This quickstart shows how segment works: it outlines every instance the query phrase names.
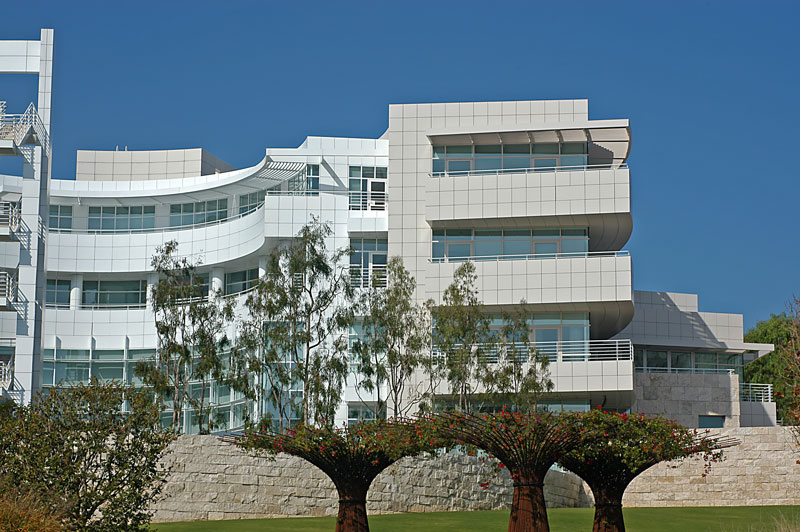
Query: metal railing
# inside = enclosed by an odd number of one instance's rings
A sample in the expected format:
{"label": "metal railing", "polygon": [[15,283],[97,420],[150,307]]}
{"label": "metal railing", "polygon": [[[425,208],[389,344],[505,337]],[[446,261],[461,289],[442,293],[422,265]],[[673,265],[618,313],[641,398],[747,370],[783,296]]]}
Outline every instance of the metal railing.
{"label": "metal railing", "polygon": [[749,402],[760,402],[764,403],[769,402],[773,402],[773,384],[751,383],[740,383],[740,401]]}
{"label": "metal railing", "polygon": [[657,367],[645,367],[639,366],[635,368],[635,372],[648,373],[675,373],[698,374],[716,374],[733,375],[735,374],[735,370],[731,368],[679,368]]}
{"label": "metal railing", "polygon": [[0,362],[0,390],[6,391],[10,389],[11,385],[14,381],[14,369],[13,360],[7,363]]}
{"label": "metal railing", "polygon": [[[559,341],[547,342],[517,342],[509,344],[494,343],[488,344],[479,344],[473,347],[483,363],[498,363],[505,353],[522,363],[528,362],[534,353],[546,358],[552,363],[564,363],[606,361],[622,361],[633,360],[633,348],[631,340],[627,339],[612,340]],[[434,346],[434,357],[445,358],[445,353]]]}
{"label": "metal railing", "polygon": [[385,288],[387,283],[386,272],[387,272],[386,267],[374,267],[371,269],[355,267],[351,267],[349,272],[351,285],[357,288],[369,288],[371,285],[379,288]]}
{"label": "metal railing", "polygon": [[9,227],[12,231],[16,231],[19,227],[20,219],[20,212],[16,203],[6,202],[0,202],[0,226]]}
{"label": "metal railing", "polygon": [[147,228],[117,228],[113,229],[63,228],[48,227],[48,231],[58,233],[73,233],[96,234],[122,234],[162,232],[167,231],[191,229],[202,228],[236,220],[252,214],[264,208],[264,203],[260,203],[256,208],[236,215],[209,221],[182,225],[153,227]]}
{"label": "metal railing", "polygon": [[13,140],[18,147],[20,147],[31,129],[37,138],[37,144],[41,146],[45,154],[49,157],[50,147],[49,135],[41,120],[33,103],[30,103],[25,112],[21,114],[12,114],[0,113],[0,139],[6,139]]}
{"label": "metal railing", "polygon": [[349,194],[349,210],[364,211],[368,210],[377,211],[383,211],[387,209],[388,197],[387,192],[369,192],[351,191]]}
{"label": "metal railing", "polygon": [[12,275],[8,272],[0,271],[0,297],[5,297],[7,301],[12,302],[16,301],[17,293],[17,286],[16,281]]}
{"label": "metal railing", "polygon": [[626,250],[618,251],[607,251],[573,252],[543,253],[531,254],[509,255],[479,256],[457,257],[440,257],[427,259],[431,263],[458,263],[470,261],[477,262],[489,262],[513,260],[557,259],[568,258],[610,257],[622,257],[629,256],[630,252]]}
{"label": "metal railing", "polygon": [[445,177],[459,177],[479,175],[483,176],[488,175],[493,175],[497,176],[509,174],[531,173],[554,172],[576,171],[597,170],[607,170],[628,169],[628,163],[622,163],[620,164],[613,164],[561,166],[526,168],[493,169],[489,170],[471,170],[448,172],[431,172],[427,175],[434,178]]}

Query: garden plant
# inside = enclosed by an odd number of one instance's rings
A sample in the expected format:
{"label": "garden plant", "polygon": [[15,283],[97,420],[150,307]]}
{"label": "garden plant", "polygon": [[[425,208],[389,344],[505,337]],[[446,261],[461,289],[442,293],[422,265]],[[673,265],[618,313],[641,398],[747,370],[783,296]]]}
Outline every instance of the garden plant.
{"label": "garden plant", "polygon": [[708,472],[711,464],[722,459],[722,449],[739,443],[735,439],[710,435],[708,431],[698,432],[661,417],[649,417],[641,414],[633,415],[604,411],[598,408],[585,413],[574,414],[584,427],[580,443],[558,459],[559,464],[580,476],[590,487],[595,498],[594,532],[624,532],[625,528],[622,510],[622,499],[625,490],[633,479],[646,470],[661,462],[697,456],[705,461],[704,477]]}
{"label": "garden plant", "polygon": [[281,432],[271,432],[268,427],[249,432],[233,440],[238,446],[253,455],[270,457],[282,452],[305,459],[323,471],[334,482],[339,498],[339,506],[336,532],[369,532],[366,508],[367,492],[373,480],[388,467],[402,458],[419,454],[436,446],[433,442],[426,439],[416,425],[400,421],[372,421],[341,428],[325,425],[321,427],[301,426]]}

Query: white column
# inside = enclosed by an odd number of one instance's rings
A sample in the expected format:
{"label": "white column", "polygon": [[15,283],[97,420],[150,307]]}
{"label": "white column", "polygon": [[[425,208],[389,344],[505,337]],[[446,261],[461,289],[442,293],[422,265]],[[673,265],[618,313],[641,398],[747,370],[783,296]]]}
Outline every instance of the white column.
{"label": "white column", "polygon": [[224,277],[225,273],[223,268],[214,268],[211,272],[210,279],[209,294],[209,298],[213,298],[217,292],[224,292]]}
{"label": "white column", "polygon": [[83,276],[79,274],[77,275],[73,275],[71,281],[71,286],[69,302],[69,306],[70,310],[77,310],[80,308],[82,300],[82,292]]}
{"label": "white column", "polygon": [[152,293],[154,286],[158,284],[159,278],[159,274],[155,272],[152,272],[147,275],[147,284],[146,301],[148,310],[153,308],[152,301]]}

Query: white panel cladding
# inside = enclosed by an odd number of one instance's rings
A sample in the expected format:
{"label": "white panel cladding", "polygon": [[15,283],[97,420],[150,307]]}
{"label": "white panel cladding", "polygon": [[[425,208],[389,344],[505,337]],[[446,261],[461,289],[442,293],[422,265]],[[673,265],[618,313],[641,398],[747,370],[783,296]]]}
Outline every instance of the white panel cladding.
{"label": "white panel cladding", "polygon": [[746,346],[743,342],[743,318],[741,314],[698,312],[698,300],[696,294],[687,294],[660,292],[636,291],[634,297],[636,311],[633,321],[616,336],[620,338],[631,338],[636,344],[647,345],[686,346],[701,348],[757,349],[756,344]]}
{"label": "white panel cladding", "polygon": [[425,215],[428,221],[504,218],[514,217],[564,216],[609,213],[630,213],[630,178],[628,167],[613,169],[596,169],[550,172],[537,172],[493,175],[477,175],[450,177],[426,177]]}
{"label": "white panel cladding", "polygon": [[609,361],[591,361],[553,362],[548,366],[550,377],[554,385],[554,392],[589,392],[612,391],[633,391],[633,360],[611,360]]}
{"label": "white panel cladding", "polygon": [[[514,305],[524,298],[528,304],[562,303],[582,303],[612,301],[632,302],[632,281],[631,260],[629,255],[616,256],[593,256],[547,259],[484,261],[476,262],[477,286],[480,297],[485,305]],[[439,303],[443,290],[452,282],[453,274],[459,263],[428,263],[426,270],[426,296]]]}
{"label": "white panel cladding", "polygon": [[[200,258],[205,265],[222,263],[246,257],[261,250],[267,238],[292,238],[313,215],[335,227],[337,236],[346,235],[347,213],[347,198],[323,194],[319,196],[268,196],[264,206],[246,215],[215,224],[183,229],[166,229],[152,232],[95,234],[83,232],[53,232],[49,234],[48,270],[52,272],[79,272],[83,273],[106,272],[145,272],[151,270],[150,262],[157,247],[170,240],[178,240],[180,254]],[[341,237],[336,246],[348,245]]]}

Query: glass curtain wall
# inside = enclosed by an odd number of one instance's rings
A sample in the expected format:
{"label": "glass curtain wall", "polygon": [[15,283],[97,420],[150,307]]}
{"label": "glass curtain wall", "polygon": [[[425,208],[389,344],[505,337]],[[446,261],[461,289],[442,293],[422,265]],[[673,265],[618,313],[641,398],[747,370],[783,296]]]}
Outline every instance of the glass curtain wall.
{"label": "glass curtain wall", "polygon": [[467,145],[433,146],[432,172],[433,176],[491,173],[512,173],[530,170],[536,171],[551,171],[555,168],[585,168],[588,164],[588,143],[584,142],[571,143],[496,144],[490,145]]}
{"label": "glass curtain wall", "polygon": [[588,228],[550,228],[546,229],[462,229],[432,230],[432,262],[460,262],[468,260],[480,261],[491,260],[515,260],[531,258],[553,258],[559,255],[578,256],[585,256],[589,246]]}

